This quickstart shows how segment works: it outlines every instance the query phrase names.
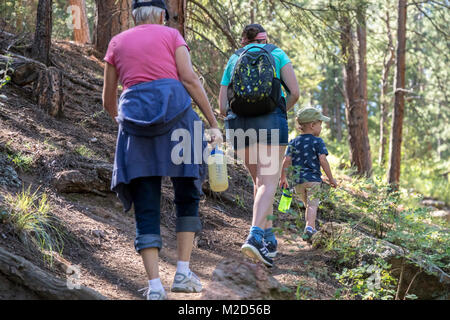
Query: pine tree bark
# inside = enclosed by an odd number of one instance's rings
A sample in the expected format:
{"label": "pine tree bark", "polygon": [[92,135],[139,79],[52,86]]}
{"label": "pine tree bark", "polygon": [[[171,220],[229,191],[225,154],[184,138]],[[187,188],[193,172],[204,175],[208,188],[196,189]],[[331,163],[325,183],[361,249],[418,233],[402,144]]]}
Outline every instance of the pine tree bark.
{"label": "pine tree bark", "polygon": [[69,0],[69,4],[73,7],[72,11],[73,15],[73,37],[75,42],[82,44],[90,43],[91,41],[90,33],[89,28],[86,10],[86,0]]}
{"label": "pine tree bark", "polygon": [[378,162],[380,166],[383,166],[385,162],[386,130],[386,124],[389,105],[391,99],[388,98],[389,80],[389,76],[390,70],[395,61],[395,54],[392,37],[390,25],[390,14],[388,9],[386,12],[386,19],[385,21],[387,29],[388,45],[387,51],[384,57],[383,62],[383,67],[381,83],[380,106],[380,118],[379,157]]}
{"label": "pine tree bark", "polygon": [[344,87],[344,96],[346,104],[346,116],[349,134],[350,156],[351,165],[357,167],[357,173],[361,175],[370,176],[372,169],[370,145],[368,137],[367,91],[366,43],[366,37],[364,12],[358,12],[357,40],[358,44],[356,54],[354,46],[356,41],[349,16],[345,14],[340,18],[341,32],[341,40],[342,52],[345,62],[343,69]]}
{"label": "pine tree bark", "polygon": [[19,0],[19,10],[17,11],[16,26],[16,30],[18,34],[22,32],[23,30],[24,15],[25,11],[24,11],[26,7],[25,6],[25,1],[21,0]]}
{"label": "pine tree bark", "polygon": [[405,81],[406,59],[406,30],[407,8],[407,0],[398,0],[398,7],[397,52],[395,82],[395,86],[394,108],[390,138],[390,155],[388,173],[388,182],[394,190],[398,189],[400,178],[401,154],[402,135],[403,119],[405,103]]}
{"label": "pine tree bark", "polygon": [[186,0],[167,0],[166,3],[170,18],[168,22],[168,26],[176,29],[180,32],[183,37],[185,37],[185,30],[186,8]]}
{"label": "pine tree bark", "polygon": [[60,117],[63,113],[64,98],[63,89],[63,76],[62,71],[54,67],[50,67],[47,69],[41,70],[38,75],[37,81],[34,82],[33,90],[33,94],[38,105],[42,109],[50,115],[54,117]]}
{"label": "pine tree bark", "polygon": [[339,140],[339,143],[342,139],[342,125],[341,116],[342,118],[341,111],[341,104],[339,103],[338,102],[335,106],[335,119],[336,137],[338,142]]}
{"label": "pine tree bark", "polygon": [[32,56],[37,60],[43,63],[48,66],[50,63],[50,49],[51,45],[52,23],[52,0],[39,0],[37,11],[36,26],[34,41],[32,47]]}
{"label": "pine tree bark", "polygon": [[109,43],[112,37],[129,28],[132,22],[131,15],[131,0],[95,0],[96,4],[96,12],[93,39],[93,43],[96,50],[102,57],[105,54]]}

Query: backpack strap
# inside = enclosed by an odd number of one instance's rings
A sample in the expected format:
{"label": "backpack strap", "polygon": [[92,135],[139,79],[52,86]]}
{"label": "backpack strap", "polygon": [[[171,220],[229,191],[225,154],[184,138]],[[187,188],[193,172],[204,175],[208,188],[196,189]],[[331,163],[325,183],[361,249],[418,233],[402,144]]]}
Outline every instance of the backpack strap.
{"label": "backpack strap", "polygon": [[264,49],[268,51],[270,53],[272,53],[272,51],[278,48],[276,45],[272,44],[265,44],[264,47]]}
{"label": "backpack strap", "polygon": [[[272,44],[266,44],[264,47],[264,49],[270,53],[272,56],[272,51],[278,48],[276,45]],[[289,89],[285,83],[281,78],[281,74],[280,77],[280,81],[282,85],[285,89],[288,94],[290,94],[290,90]]]}
{"label": "backpack strap", "polygon": [[234,54],[238,56],[238,57],[244,52],[244,48],[241,48],[237,50],[237,52],[236,50]]}

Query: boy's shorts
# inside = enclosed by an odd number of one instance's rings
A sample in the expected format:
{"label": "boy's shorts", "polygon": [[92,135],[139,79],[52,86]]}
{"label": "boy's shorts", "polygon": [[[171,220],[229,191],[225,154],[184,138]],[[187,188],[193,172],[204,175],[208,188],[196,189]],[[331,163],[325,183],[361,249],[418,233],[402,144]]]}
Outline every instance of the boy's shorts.
{"label": "boy's shorts", "polygon": [[299,194],[305,206],[305,208],[318,208],[319,204],[319,198],[317,193],[321,191],[321,182],[304,182],[306,183],[299,184],[295,186],[295,190],[297,194]]}

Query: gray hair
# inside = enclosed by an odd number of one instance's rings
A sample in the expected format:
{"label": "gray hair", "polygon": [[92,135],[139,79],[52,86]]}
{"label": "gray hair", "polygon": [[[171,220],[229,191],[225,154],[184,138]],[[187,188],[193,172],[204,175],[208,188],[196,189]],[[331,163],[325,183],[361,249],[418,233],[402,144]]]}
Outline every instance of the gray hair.
{"label": "gray hair", "polygon": [[[153,24],[159,24],[160,20],[161,13],[165,14],[165,10],[161,8],[154,6],[144,6],[133,10],[132,13],[136,21],[136,24],[144,23],[145,22]],[[147,1],[149,0],[138,0],[138,3]]]}

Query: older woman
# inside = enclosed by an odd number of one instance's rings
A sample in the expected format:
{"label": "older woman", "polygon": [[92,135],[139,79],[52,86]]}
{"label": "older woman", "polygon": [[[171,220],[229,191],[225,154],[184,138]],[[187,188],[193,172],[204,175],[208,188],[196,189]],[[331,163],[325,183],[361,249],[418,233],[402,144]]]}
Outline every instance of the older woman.
{"label": "older woman", "polygon": [[[227,137],[233,145],[239,157],[242,158],[252,178],[254,186],[254,200],[252,224],[248,238],[241,249],[244,254],[261,261],[269,267],[273,265],[273,259],[277,252],[277,242],[272,231],[272,221],[266,218],[272,213],[273,202],[279,179],[282,159],[288,140],[288,129],[286,112],[293,107],[299,96],[299,88],[291,62],[283,50],[271,44],[267,44],[267,34],[262,26],[258,24],[246,25],[243,31],[241,43],[243,47],[230,57],[222,78],[219,96],[220,113],[226,117],[225,122],[227,133]],[[242,114],[238,115],[232,110],[233,104],[229,93],[233,91],[233,86],[229,86],[237,69],[236,65],[242,58],[246,52],[254,53],[254,58],[259,51],[269,57],[276,72],[274,81],[268,84],[276,83],[273,87],[273,92],[278,92],[277,101],[272,100],[273,108],[266,103],[255,105],[246,105],[245,100],[240,107]],[[251,67],[244,66],[245,73],[242,78],[252,79]],[[289,93],[286,98],[282,92],[280,83],[284,83]],[[252,86],[241,83],[242,90],[246,90]],[[258,92],[259,88],[255,86],[251,91]],[[264,79],[256,79],[258,83],[263,83]],[[254,116],[250,113],[262,113]],[[257,65],[264,60],[259,60]]]}
{"label": "older woman", "polygon": [[[167,295],[161,282],[158,269],[159,251],[162,247],[162,240],[160,234],[160,213],[161,181],[162,175],[171,177],[175,193],[177,245],[178,262],[177,269],[171,289],[174,292],[200,292],[202,287],[198,277],[188,268],[193,244],[194,234],[202,228],[198,213],[201,190],[201,181],[204,175],[204,161],[194,161],[206,146],[203,136],[202,122],[191,107],[191,97],[197,104],[210,125],[212,141],[218,143],[221,139],[221,134],[204,89],[192,67],[188,47],[179,32],[175,29],[163,26],[167,13],[164,0],[153,1],[133,1],[133,9],[132,13],[136,26],[113,37],[109,44],[105,59],[103,98],[103,104],[108,113],[119,123],[119,128],[112,181],[112,190],[116,192],[126,212],[134,205],[136,228],[135,249],[140,253],[149,281],[149,286],[146,292],[148,300],[166,299]],[[117,108],[117,92],[119,79],[124,89],[119,100],[119,108]],[[200,151],[198,142],[194,143],[194,132],[201,128]],[[187,147],[180,151],[178,137],[183,137],[182,145]]]}

